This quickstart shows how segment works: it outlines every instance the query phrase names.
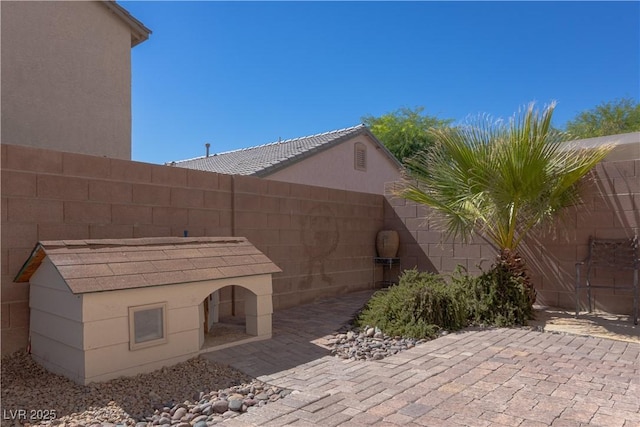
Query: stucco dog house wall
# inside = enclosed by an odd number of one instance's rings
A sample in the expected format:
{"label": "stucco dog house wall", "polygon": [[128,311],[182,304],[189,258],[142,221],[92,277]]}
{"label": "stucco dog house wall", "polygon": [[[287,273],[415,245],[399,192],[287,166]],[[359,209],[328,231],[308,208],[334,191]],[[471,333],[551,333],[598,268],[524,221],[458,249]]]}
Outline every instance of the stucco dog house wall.
{"label": "stucco dog house wall", "polygon": [[192,238],[159,238],[103,240],[57,241],[39,242],[15,280],[30,282],[30,330],[32,357],[50,371],[61,374],[82,384],[150,371],[186,360],[201,352],[210,315],[209,302],[217,290],[230,285],[241,286],[249,291],[245,302],[246,333],[256,339],[271,338],[272,294],[271,274],[282,271],[245,238],[230,237],[224,238],[196,237]]}

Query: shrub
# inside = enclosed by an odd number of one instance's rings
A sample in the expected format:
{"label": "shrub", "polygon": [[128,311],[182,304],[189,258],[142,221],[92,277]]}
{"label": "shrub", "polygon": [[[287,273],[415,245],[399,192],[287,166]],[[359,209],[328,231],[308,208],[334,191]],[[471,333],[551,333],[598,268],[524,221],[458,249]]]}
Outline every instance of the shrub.
{"label": "shrub", "polygon": [[441,276],[430,273],[420,273],[415,270],[406,270],[400,278],[399,284],[375,293],[356,320],[357,325],[372,325],[376,326],[389,335],[393,336],[397,335],[414,338],[434,338],[441,329],[452,330],[458,330],[466,325],[467,314],[464,302],[464,287],[457,284],[448,284]]}
{"label": "shrub", "polygon": [[467,308],[470,323],[478,325],[495,326],[504,327],[502,326],[524,325],[532,316],[532,308],[526,283],[524,278],[513,274],[509,267],[498,263],[489,270],[474,278],[466,277],[469,283],[467,290]]}
{"label": "shrub", "polygon": [[521,278],[512,274],[504,265],[499,264],[477,277],[472,277],[458,269],[447,281],[443,276],[431,273],[421,273],[414,269],[405,271],[400,278],[398,285],[376,292],[356,319],[356,325],[360,326],[369,325],[379,327],[386,335],[416,338],[434,338],[440,330],[456,331],[470,324],[501,327],[526,324],[532,313],[527,294],[526,286]]}

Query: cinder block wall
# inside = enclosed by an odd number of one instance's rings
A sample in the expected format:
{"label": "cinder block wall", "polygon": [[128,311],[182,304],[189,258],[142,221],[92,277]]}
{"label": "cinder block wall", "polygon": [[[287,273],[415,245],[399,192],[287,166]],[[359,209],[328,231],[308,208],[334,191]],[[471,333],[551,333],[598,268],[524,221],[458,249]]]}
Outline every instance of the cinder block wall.
{"label": "cinder block wall", "polygon": [[[2,144],[1,149],[1,312],[2,354],[26,347],[28,336],[29,308],[29,283],[14,283],[13,279],[39,240],[182,236],[186,230],[190,236],[245,236],[285,271],[274,276],[274,310],[310,301],[315,298],[371,287],[371,258],[375,253],[375,235],[383,224],[383,196],[357,193],[263,180],[257,178],[222,175],[179,168]],[[231,288],[224,288],[221,297],[221,315],[231,314]],[[236,288],[236,314],[242,314],[242,288]]]}
{"label": "cinder block wall", "polygon": [[[555,224],[554,231],[547,229],[536,230],[520,248],[520,252],[526,259],[538,293],[538,303],[546,305],[571,309],[575,308],[574,286],[575,280],[575,263],[584,259],[587,255],[589,235],[601,238],[614,238],[631,237],[639,233],[640,215],[640,160],[608,161],[600,163],[589,177],[585,178],[582,204],[566,210]],[[491,246],[478,238],[466,245],[446,239],[435,223],[426,220],[428,209],[392,196],[393,185],[388,185],[385,207],[385,228],[400,230],[401,245],[399,255],[402,259],[403,268],[417,267],[421,270],[450,273],[460,264],[472,272],[478,272],[478,265],[487,270],[495,260],[496,253]],[[614,288],[594,290],[595,308],[615,313],[627,314],[632,312],[632,294],[623,288],[631,284],[632,276],[630,272],[615,272],[602,270],[596,272],[599,283],[611,283]],[[586,309],[586,295],[581,295],[581,306]]]}
{"label": "cinder block wall", "polygon": [[383,196],[274,181],[251,177],[234,176],[234,233],[239,236],[245,236],[276,263],[284,272],[274,277],[274,305],[275,309],[288,307],[311,301],[318,297],[341,294],[372,287],[372,258],[375,254],[375,244],[376,234],[383,226]]}
{"label": "cinder block wall", "polygon": [[421,271],[427,271],[446,274],[451,273],[460,265],[471,273],[477,273],[482,268],[487,269],[493,263],[497,254],[490,245],[480,238],[476,238],[466,243],[450,239],[441,229],[433,219],[429,219],[429,208],[392,195],[396,183],[390,183],[386,189],[385,211],[385,228],[392,229],[398,231],[400,236],[400,246],[398,255],[401,259],[402,269],[416,268]]}
{"label": "cinder block wall", "polygon": [[[640,160],[602,162],[596,167],[584,188],[583,204],[567,210],[557,223],[554,231],[543,231],[534,235],[523,244],[522,253],[529,262],[537,288],[540,302],[547,305],[569,308],[575,308],[574,284],[575,280],[575,263],[584,259],[588,254],[588,241],[590,236],[601,238],[628,238],[638,234],[640,230]],[[628,289],[633,280],[631,271],[616,272],[609,269],[595,270],[595,283],[612,285],[612,289],[596,289],[592,292],[596,308],[613,313],[630,314],[633,308],[633,295]],[[580,301],[582,309],[586,309],[586,292],[582,292]]]}

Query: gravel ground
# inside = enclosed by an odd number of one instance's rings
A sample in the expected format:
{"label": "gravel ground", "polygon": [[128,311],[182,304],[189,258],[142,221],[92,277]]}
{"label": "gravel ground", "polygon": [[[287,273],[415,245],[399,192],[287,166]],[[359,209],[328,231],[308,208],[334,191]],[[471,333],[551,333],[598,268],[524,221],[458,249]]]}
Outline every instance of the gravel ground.
{"label": "gravel ground", "polygon": [[216,424],[251,408],[263,406],[269,402],[286,396],[290,391],[275,388],[259,382],[232,368],[198,358],[150,373],[82,386],[61,376],[50,373],[36,363],[23,351],[1,358],[1,382],[2,426],[20,425],[97,426],[112,427],[116,425],[136,426],[151,425],[173,425],[205,427]]}

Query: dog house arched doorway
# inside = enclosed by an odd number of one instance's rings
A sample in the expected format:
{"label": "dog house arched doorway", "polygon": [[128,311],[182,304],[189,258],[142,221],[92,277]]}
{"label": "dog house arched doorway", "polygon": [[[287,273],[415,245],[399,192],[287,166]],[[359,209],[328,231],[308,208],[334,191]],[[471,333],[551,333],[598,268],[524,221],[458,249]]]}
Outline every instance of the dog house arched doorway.
{"label": "dog house arched doorway", "polygon": [[[201,351],[210,351],[254,340],[258,337],[262,338],[271,334],[270,317],[272,310],[271,295],[267,298],[256,294],[250,287],[237,283],[228,285],[211,292],[201,303],[202,327]],[[262,283],[254,285],[260,287],[260,292],[264,293],[266,288],[271,289],[271,284]]]}

